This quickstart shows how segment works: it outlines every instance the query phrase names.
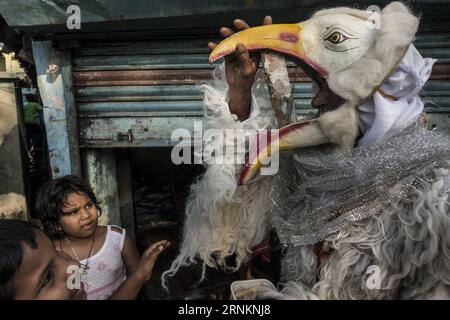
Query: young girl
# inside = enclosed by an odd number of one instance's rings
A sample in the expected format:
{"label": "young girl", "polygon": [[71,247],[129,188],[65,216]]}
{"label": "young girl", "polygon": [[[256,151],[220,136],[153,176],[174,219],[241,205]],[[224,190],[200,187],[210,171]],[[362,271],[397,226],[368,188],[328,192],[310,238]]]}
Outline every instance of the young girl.
{"label": "young girl", "polygon": [[150,279],[151,273],[158,254],[169,246],[169,242],[165,240],[155,243],[140,256],[135,246],[126,234],[125,230],[115,226],[98,226],[98,218],[101,214],[101,209],[96,197],[89,184],[77,176],[66,176],[49,181],[39,190],[36,201],[36,208],[46,233],[53,241],[56,249],[69,255],[80,263],[82,281],[89,300],[101,300],[109,298],[128,299],[134,299],[145,282]]}

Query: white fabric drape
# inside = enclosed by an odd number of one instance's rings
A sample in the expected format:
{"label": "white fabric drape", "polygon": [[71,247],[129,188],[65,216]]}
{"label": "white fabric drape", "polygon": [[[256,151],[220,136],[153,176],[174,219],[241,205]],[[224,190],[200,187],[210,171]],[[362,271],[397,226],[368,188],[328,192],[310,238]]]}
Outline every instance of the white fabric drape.
{"label": "white fabric drape", "polygon": [[[426,58],[424,59],[413,45],[411,44],[399,66],[392,76],[381,86],[381,90],[385,93],[385,96],[377,92],[371,97],[359,106],[359,125],[362,133],[362,137],[358,142],[358,146],[368,145],[369,144],[391,136],[413,121],[418,119],[423,111],[424,105],[418,94],[430,76],[433,65],[437,59]],[[386,97],[388,95],[396,98],[396,100]]]}

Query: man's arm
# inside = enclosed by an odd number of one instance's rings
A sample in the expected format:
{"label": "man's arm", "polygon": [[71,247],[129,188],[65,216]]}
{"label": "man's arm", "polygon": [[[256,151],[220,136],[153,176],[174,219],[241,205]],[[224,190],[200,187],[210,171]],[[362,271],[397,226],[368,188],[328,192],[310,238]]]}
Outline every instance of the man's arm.
{"label": "man's arm", "polygon": [[[240,121],[244,121],[249,117],[251,110],[251,92],[255,77],[259,64],[260,57],[259,54],[252,56],[250,56],[249,52],[243,44],[237,44],[235,53],[225,57],[225,63],[226,77],[229,88],[229,108],[231,113],[236,115]],[[244,30],[249,28],[249,26],[244,20],[236,19],[233,23],[234,25],[239,31]],[[229,28],[223,26],[220,30],[221,36],[228,37],[235,33]],[[263,23],[265,25],[271,24],[272,20],[270,16],[266,16]],[[211,42],[207,45],[212,51],[218,44]]]}

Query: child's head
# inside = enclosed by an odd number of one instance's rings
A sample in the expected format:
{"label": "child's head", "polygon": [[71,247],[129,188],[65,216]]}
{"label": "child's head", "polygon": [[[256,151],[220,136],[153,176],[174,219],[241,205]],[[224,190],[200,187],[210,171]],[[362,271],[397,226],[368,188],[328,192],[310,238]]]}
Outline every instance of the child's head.
{"label": "child's head", "polygon": [[34,94],[28,93],[30,94],[26,94],[25,96],[27,101],[30,102],[38,102],[38,99],[36,95]]}
{"label": "child's head", "polygon": [[66,272],[70,266],[79,264],[66,255],[58,253],[47,236],[36,227],[30,223],[19,220],[14,220],[0,219],[0,300],[23,299],[83,299],[86,297],[85,293],[82,289],[70,288],[68,284],[70,273]]}
{"label": "child's head", "polygon": [[68,235],[75,238],[83,238],[90,237],[93,233],[97,225],[98,217],[102,212],[96,197],[89,184],[79,177],[69,175],[49,181],[41,187],[38,193],[36,201],[36,210],[42,222],[45,231],[51,239],[56,240],[61,239]]}

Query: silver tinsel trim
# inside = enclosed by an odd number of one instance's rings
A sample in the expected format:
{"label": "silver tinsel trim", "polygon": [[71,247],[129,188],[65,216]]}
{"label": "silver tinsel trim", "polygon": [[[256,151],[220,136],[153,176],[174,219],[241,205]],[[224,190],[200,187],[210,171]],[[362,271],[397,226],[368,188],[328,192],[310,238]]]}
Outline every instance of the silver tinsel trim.
{"label": "silver tinsel trim", "polygon": [[275,178],[271,190],[272,219],[281,242],[286,245],[296,246],[320,242],[328,236],[339,231],[347,225],[379,213],[398,202],[401,197],[408,197],[408,192],[428,168],[448,167],[450,156],[450,139],[448,135],[432,132],[423,128],[423,122],[419,121],[387,140],[354,149],[351,153],[345,154],[333,152],[333,146],[325,146],[302,149],[290,154],[284,154],[281,158],[280,173]]}

